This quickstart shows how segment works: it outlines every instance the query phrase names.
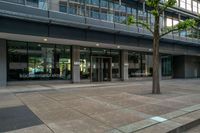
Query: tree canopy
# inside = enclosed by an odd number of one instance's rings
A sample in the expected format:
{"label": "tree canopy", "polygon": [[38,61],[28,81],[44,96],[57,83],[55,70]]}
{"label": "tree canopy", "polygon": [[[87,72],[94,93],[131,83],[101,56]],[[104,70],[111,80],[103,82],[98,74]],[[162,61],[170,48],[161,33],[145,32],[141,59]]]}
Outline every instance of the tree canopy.
{"label": "tree canopy", "polygon": [[[167,0],[163,2],[163,0],[145,0],[145,2],[146,6],[150,8],[150,14],[154,15],[153,16],[158,18],[163,15],[163,11],[164,12],[170,7],[174,6],[176,4],[176,0]],[[189,28],[195,28],[197,24],[197,21],[200,21],[194,19],[188,18],[188,19],[181,21],[178,24],[170,26],[161,27],[160,34],[160,38],[169,33],[175,31],[183,30],[187,30]],[[149,30],[153,35],[154,31],[151,27],[150,24],[144,21],[139,20],[135,20],[134,16],[129,16],[127,21],[128,23],[128,25],[134,24],[134,23],[142,26],[148,30]],[[156,24],[159,25],[159,24],[160,23]]]}

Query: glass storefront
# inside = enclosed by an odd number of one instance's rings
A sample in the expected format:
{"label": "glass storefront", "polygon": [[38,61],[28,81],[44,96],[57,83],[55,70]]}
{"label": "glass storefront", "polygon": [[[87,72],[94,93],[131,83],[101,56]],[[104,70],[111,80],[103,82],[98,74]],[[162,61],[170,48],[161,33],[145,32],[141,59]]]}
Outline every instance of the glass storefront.
{"label": "glass storefront", "polygon": [[7,41],[8,47],[8,70],[9,68],[8,75],[8,81],[29,80],[50,80],[61,79],[70,80],[71,78],[71,50],[70,46],[47,44],[34,43],[30,43],[11,41]]}
{"label": "glass storefront", "polygon": [[129,67],[128,72],[129,78],[134,77],[145,77],[152,76],[153,65],[152,62],[152,55],[148,53],[144,53],[129,51],[128,54],[128,59]]}
{"label": "glass storefront", "polygon": [[120,78],[120,51],[118,50],[111,50],[112,64],[112,78]]}
{"label": "glass storefront", "polygon": [[172,76],[172,57],[170,56],[163,56],[161,57],[162,67],[162,76]]}
{"label": "glass storefront", "polygon": [[[143,53],[139,52],[129,51],[128,54],[128,59],[129,67],[128,72],[129,78],[134,77],[151,77],[153,73],[153,69],[152,54],[148,53]],[[162,76],[172,76],[172,56],[168,55],[161,55],[162,73]]]}
{"label": "glass storefront", "polygon": [[[28,42],[11,41],[7,41],[8,53],[8,81],[33,80],[71,80],[72,74],[71,67],[71,46],[52,44],[47,44]],[[121,75],[121,70],[120,66],[121,60],[121,51],[116,49],[92,48],[84,47],[80,47],[80,80],[103,81],[110,81],[113,79],[120,79]],[[151,77],[153,70],[152,58],[152,54],[132,51],[128,51],[128,65],[129,63],[128,74],[129,78],[136,77]],[[162,70],[162,76],[172,76],[172,56],[168,55],[161,55]]]}
{"label": "glass storefront", "polygon": [[80,79],[90,79],[90,73],[91,69],[90,71],[91,67],[90,69],[91,65],[90,67],[91,61],[90,48],[88,48],[80,47]]}
{"label": "glass storefront", "polygon": [[100,59],[98,58],[103,58],[108,57],[112,59],[111,65],[112,69],[112,78],[120,78],[120,50],[115,50],[99,48],[91,48],[81,47],[80,50],[80,75],[81,79],[91,79],[91,68],[94,69],[96,69],[96,66],[94,62],[95,62],[92,58],[94,57]]}

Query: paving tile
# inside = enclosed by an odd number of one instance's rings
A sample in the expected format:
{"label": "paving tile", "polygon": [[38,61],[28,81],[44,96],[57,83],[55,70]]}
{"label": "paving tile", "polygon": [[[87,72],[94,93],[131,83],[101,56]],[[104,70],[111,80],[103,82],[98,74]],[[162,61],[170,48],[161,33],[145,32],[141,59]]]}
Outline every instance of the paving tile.
{"label": "paving tile", "polygon": [[33,111],[41,112],[45,112],[51,110],[56,110],[64,108],[64,107],[57,102],[55,101],[50,101],[52,100],[48,101],[39,101],[28,103],[25,104]]}
{"label": "paving tile", "polygon": [[176,127],[182,126],[178,123],[170,121],[165,121],[167,122],[160,123],[146,128],[135,132],[138,133],[165,133],[172,130],[173,129],[178,128]]}
{"label": "paving tile", "polygon": [[195,120],[195,118],[188,117],[184,116],[182,116],[177,118],[171,119],[171,121],[184,125],[189,123]]}
{"label": "paving tile", "polygon": [[64,100],[59,101],[60,104],[64,107],[75,107],[85,105],[89,105],[94,103],[96,102],[92,100],[87,98],[78,98],[78,99]]}
{"label": "paving tile", "polygon": [[146,116],[142,117],[139,113],[131,111],[132,110],[124,109],[120,109],[118,110],[112,111],[105,113],[103,113],[98,115],[94,115],[90,116],[97,120],[107,124],[113,127],[117,128],[117,127],[129,124],[135,122],[145,119]]}
{"label": "paving tile", "polygon": [[39,126],[34,126],[25,128],[12,131],[6,132],[7,133],[54,133],[45,125],[37,125]]}
{"label": "paving tile", "polygon": [[189,112],[196,111],[196,110],[200,110],[200,104],[196,105],[188,107],[181,109],[181,110]]}
{"label": "paving tile", "polygon": [[160,116],[167,119],[170,119],[178,117],[186,114],[187,112],[179,110],[178,110],[171,112]]}
{"label": "paving tile", "polygon": [[157,123],[159,122],[157,122],[149,119],[145,119],[147,120],[144,120],[133,123],[120,127],[118,127],[118,129],[126,133],[129,133],[137,131],[153,125]]}
{"label": "paving tile", "polygon": [[118,101],[124,100],[128,99],[133,98],[136,96],[125,92],[121,92],[123,93],[113,94],[107,95],[103,95],[100,97],[107,101],[112,103]]}
{"label": "paving tile", "polygon": [[44,96],[51,98],[55,100],[59,100],[57,101],[62,100],[67,100],[81,98],[77,95],[73,95],[66,92],[51,92],[47,93],[39,93],[42,94]]}
{"label": "paving tile", "polygon": [[123,133],[118,130],[114,129],[113,129],[105,132],[103,133]]}
{"label": "paving tile", "polygon": [[84,114],[91,115],[99,114],[104,113],[115,110],[119,109],[119,107],[112,104],[101,103],[97,102],[90,102],[92,103],[83,104],[80,106],[73,107],[73,109],[74,109]]}
{"label": "paving tile", "polygon": [[140,106],[133,108],[130,109],[134,109],[134,110],[143,112],[147,114],[154,115],[156,116],[161,115],[174,111],[175,109],[159,105],[153,104],[148,104]]}
{"label": "paving tile", "polygon": [[165,100],[161,101],[163,102],[155,103],[155,104],[167,107],[172,108],[179,109],[190,106],[187,104],[175,101]]}
{"label": "paving tile", "polygon": [[23,104],[14,94],[2,93],[4,94],[0,94],[0,108],[13,107],[18,106],[22,106]]}
{"label": "paving tile", "polygon": [[161,100],[159,99],[154,98],[140,95],[133,95],[135,96],[131,98],[134,99],[140,102],[148,104],[151,103],[151,104],[159,102],[161,102]]}
{"label": "paving tile", "polygon": [[192,118],[196,119],[200,119],[200,110],[196,110],[198,111],[194,111],[183,116]]}
{"label": "paving tile", "polygon": [[19,129],[29,127],[37,125],[40,125],[44,123],[30,110],[25,106],[15,106],[17,107],[1,108],[0,111],[0,132],[4,132]]}
{"label": "paving tile", "polygon": [[79,119],[85,116],[85,115],[82,114],[74,110],[68,108],[64,108],[64,109],[51,110],[43,112],[33,112],[45,123],[50,123],[62,121],[67,121],[77,119]]}
{"label": "paving tile", "polygon": [[124,100],[120,100],[113,103],[115,105],[123,107],[123,108],[134,107],[140,106],[144,104],[144,103],[137,101],[139,100],[130,99],[126,99]]}
{"label": "paving tile", "polygon": [[58,133],[104,133],[102,132],[110,131],[112,128],[105,125],[100,122],[97,121],[88,117],[86,117],[84,118],[78,119],[65,122],[61,122],[51,123],[47,125],[55,132]]}

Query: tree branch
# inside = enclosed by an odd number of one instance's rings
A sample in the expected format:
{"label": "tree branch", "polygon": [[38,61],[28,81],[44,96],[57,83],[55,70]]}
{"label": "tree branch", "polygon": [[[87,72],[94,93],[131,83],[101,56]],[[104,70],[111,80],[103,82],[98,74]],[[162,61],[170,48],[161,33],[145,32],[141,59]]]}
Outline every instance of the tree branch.
{"label": "tree branch", "polygon": [[135,23],[140,25],[144,27],[148,30],[153,34],[154,33],[149,24],[145,22],[140,21],[136,21]]}
{"label": "tree branch", "polygon": [[161,38],[166,35],[170,33],[175,31],[179,31],[181,29],[176,28],[172,28],[174,29],[171,29],[161,34],[160,37]]}
{"label": "tree branch", "polygon": [[129,16],[128,19],[128,23],[127,24],[129,25],[134,24],[138,24],[144,27],[148,30],[153,34],[154,33],[150,27],[151,26],[147,23],[143,21],[135,21],[133,16]]}
{"label": "tree branch", "polygon": [[165,2],[161,4],[163,4],[160,8],[159,14],[160,13],[161,14],[167,9],[170,7],[174,6],[175,5],[177,1],[175,0],[168,0]]}

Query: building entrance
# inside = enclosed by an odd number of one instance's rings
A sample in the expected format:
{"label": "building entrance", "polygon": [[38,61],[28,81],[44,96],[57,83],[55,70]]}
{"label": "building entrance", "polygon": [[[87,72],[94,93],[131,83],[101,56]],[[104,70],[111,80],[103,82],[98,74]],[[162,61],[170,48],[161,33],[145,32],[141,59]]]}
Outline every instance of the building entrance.
{"label": "building entrance", "polygon": [[99,57],[93,56],[91,57],[92,62],[91,77],[91,81],[94,82],[110,81],[112,80],[112,65],[111,67],[112,58],[110,57]]}

